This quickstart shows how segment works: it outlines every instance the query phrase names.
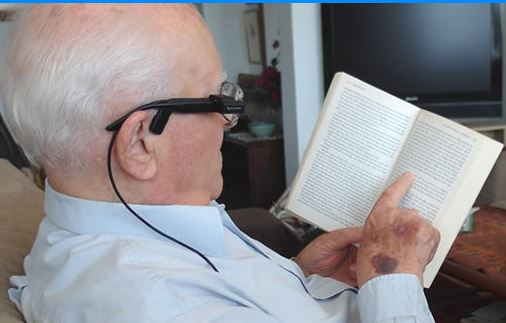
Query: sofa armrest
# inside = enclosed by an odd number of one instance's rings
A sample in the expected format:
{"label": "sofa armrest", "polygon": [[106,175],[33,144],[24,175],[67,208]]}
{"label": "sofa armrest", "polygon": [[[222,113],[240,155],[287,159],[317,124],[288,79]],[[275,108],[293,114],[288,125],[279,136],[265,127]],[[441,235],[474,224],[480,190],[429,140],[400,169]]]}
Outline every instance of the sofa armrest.
{"label": "sofa armrest", "polygon": [[289,258],[297,255],[302,248],[303,242],[279,220],[266,210],[261,208],[246,208],[244,209],[238,209],[229,211],[230,216],[236,225],[243,231],[251,237],[261,242],[273,250],[286,257]]}
{"label": "sofa armrest", "polygon": [[30,250],[41,220],[43,216],[43,192],[20,171],[4,159],[0,159],[0,210],[0,292],[2,296],[0,299],[0,322],[22,322],[22,318],[15,305],[8,300],[7,291],[9,284],[8,278],[12,275],[23,275],[23,269],[22,265],[24,257],[28,254]]}

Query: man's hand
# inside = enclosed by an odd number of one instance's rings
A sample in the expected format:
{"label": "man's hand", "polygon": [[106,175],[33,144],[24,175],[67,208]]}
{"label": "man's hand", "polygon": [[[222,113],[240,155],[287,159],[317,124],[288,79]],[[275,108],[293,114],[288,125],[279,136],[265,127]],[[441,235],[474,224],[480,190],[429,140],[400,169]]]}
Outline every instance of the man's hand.
{"label": "man's hand", "polygon": [[360,242],[362,235],[362,228],[348,228],[325,233],[321,235],[304,248],[294,260],[301,268],[306,276],[313,274],[318,274],[325,277],[330,277],[348,284],[352,286],[357,286],[355,262],[356,262],[357,248],[352,244]]}
{"label": "man's hand", "polygon": [[399,202],[409,189],[414,179],[413,173],[405,173],[387,188],[379,198],[367,219],[363,231],[363,238],[358,251],[357,262],[357,279],[359,288],[369,280],[378,276],[393,273],[411,273],[417,275],[423,284],[422,275],[426,265],[432,260],[439,242],[439,232],[427,221],[419,216],[416,210],[398,208]]}

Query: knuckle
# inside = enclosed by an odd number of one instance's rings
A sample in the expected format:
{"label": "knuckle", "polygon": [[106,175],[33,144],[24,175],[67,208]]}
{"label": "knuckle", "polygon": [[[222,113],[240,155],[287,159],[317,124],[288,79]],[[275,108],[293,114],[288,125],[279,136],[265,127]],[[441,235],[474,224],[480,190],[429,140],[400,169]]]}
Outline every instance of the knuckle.
{"label": "knuckle", "polygon": [[414,208],[410,208],[409,210],[414,214],[417,216],[420,216],[420,211],[418,209]]}
{"label": "knuckle", "polygon": [[418,211],[414,209],[400,208],[397,212],[397,216],[401,222],[406,223],[410,223],[410,224],[419,226],[422,224],[422,220],[423,218],[419,215]]}
{"label": "knuckle", "polygon": [[384,202],[388,203],[389,204],[394,202],[394,197],[393,193],[392,188],[387,188],[382,194],[380,199]]}
{"label": "knuckle", "polygon": [[369,215],[366,220],[366,225],[373,226],[381,225],[380,224],[380,223],[384,222],[389,218],[391,211],[387,208],[380,208],[382,209],[377,209],[372,211]]}
{"label": "knuckle", "polygon": [[414,220],[416,221],[420,219],[422,219],[418,211],[418,210],[411,208],[407,209],[405,209],[406,211],[407,216],[408,216]]}

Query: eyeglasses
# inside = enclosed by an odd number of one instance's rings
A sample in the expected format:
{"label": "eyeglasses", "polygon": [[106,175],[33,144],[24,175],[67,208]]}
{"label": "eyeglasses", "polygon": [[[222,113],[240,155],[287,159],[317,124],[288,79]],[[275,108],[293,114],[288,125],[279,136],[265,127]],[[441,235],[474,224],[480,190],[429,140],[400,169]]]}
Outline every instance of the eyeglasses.
{"label": "eyeglasses", "polygon": [[173,112],[180,113],[219,113],[224,117],[227,122],[224,128],[229,129],[236,125],[238,120],[238,115],[244,112],[245,106],[242,101],[243,95],[242,89],[236,84],[229,82],[224,82],[220,87],[218,95],[211,95],[207,98],[177,98],[165,100],[160,100],[145,104],[138,107],[106,126],[106,131],[118,131],[131,114],[137,111],[142,111],[152,109],[158,109],[152,120],[149,128],[152,133],[157,134],[161,134],[170,116]]}
{"label": "eyeglasses", "polygon": [[[230,97],[237,101],[242,101],[244,95],[243,91],[241,87],[234,83],[225,81],[221,85],[219,90],[219,94],[225,96]],[[222,116],[227,120],[227,124],[225,126],[226,129],[230,129],[237,125],[239,118],[239,113],[222,113]],[[243,104],[243,110],[240,112],[243,113],[245,108]]]}

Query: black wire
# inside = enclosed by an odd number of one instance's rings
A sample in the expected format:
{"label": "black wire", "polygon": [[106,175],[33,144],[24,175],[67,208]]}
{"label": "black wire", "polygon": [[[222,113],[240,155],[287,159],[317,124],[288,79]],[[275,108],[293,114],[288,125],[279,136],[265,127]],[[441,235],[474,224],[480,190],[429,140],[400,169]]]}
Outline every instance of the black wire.
{"label": "black wire", "polygon": [[215,272],[219,272],[215,266],[206,256],[196,249],[178,240],[158,229],[148,222],[138,214],[129,206],[120,193],[117,187],[113,177],[112,170],[112,149],[116,138],[119,132],[117,131],[113,133],[108,149],[107,163],[108,167],[108,175],[114,191],[121,202],[133,215],[145,225],[155,232],[164,237],[190,250],[198,255],[208,263],[212,268]]}

